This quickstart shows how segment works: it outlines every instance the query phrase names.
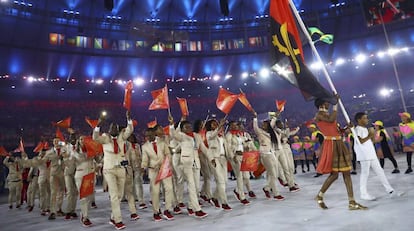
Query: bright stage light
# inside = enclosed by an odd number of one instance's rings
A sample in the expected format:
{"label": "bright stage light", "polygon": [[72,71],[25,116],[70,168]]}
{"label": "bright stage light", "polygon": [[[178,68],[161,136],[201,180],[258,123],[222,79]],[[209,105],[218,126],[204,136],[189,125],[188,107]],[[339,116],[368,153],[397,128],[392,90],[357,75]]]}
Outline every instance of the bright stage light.
{"label": "bright stage light", "polygon": [[243,72],[241,76],[243,78],[241,79],[246,79],[248,76],[248,72]]}
{"label": "bright stage light", "polygon": [[355,58],[356,62],[361,63],[365,62],[367,58],[368,57],[364,54],[358,54]]}
{"label": "bright stage light", "polygon": [[103,80],[101,79],[97,79],[99,80],[95,80],[95,83],[99,85],[103,83]]}
{"label": "bright stage light", "polygon": [[27,78],[28,82],[32,82],[36,80],[35,79],[33,76],[30,76]]}
{"label": "bright stage light", "polygon": [[216,81],[220,80],[220,76],[218,75],[214,75],[213,78],[214,81]]}
{"label": "bright stage light", "polygon": [[390,95],[393,91],[392,89],[382,88],[381,90],[380,88],[379,94],[384,97],[386,97],[390,96]]}
{"label": "bright stage light", "polygon": [[269,69],[265,68],[262,68],[260,71],[260,76],[264,78],[268,78],[270,76],[270,72]]}
{"label": "bright stage light", "polygon": [[311,64],[310,67],[311,69],[318,70],[322,69],[323,65],[323,63],[319,62],[315,62]]}
{"label": "bright stage light", "polygon": [[381,51],[380,50],[377,54],[378,57],[381,58],[385,56],[385,52]]}
{"label": "bright stage light", "polygon": [[134,80],[134,84],[138,86],[142,86],[145,82],[146,81],[142,78],[139,77]]}
{"label": "bright stage light", "polygon": [[339,66],[345,63],[345,59],[341,58],[338,58],[335,63],[336,66]]}
{"label": "bright stage light", "polygon": [[394,48],[390,48],[389,50],[388,48],[388,54],[391,56],[393,56],[397,54],[398,52],[399,54],[399,50]]}

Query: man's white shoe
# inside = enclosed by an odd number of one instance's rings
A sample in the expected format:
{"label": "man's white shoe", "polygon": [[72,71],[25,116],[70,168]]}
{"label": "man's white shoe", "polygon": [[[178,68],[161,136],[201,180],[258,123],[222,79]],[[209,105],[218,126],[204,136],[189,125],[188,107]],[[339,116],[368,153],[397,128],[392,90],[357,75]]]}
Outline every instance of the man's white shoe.
{"label": "man's white shoe", "polygon": [[361,198],[362,200],[373,201],[377,199],[373,196],[369,195],[361,195]]}
{"label": "man's white shoe", "polygon": [[390,192],[389,192],[388,196],[389,198],[400,197],[404,195],[406,193],[404,192],[399,192],[394,190]]}

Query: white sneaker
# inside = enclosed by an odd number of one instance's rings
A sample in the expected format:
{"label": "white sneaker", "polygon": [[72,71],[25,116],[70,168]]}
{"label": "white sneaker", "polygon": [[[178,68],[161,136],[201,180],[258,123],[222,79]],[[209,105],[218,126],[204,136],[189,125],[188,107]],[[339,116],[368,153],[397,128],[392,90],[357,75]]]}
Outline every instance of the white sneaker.
{"label": "white sneaker", "polygon": [[377,199],[375,197],[368,194],[366,195],[361,195],[361,199],[364,200],[369,201],[373,201]]}
{"label": "white sneaker", "polygon": [[400,197],[404,195],[406,193],[404,192],[399,192],[394,190],[394,191],[389,192],[388,197],[391,198]]}

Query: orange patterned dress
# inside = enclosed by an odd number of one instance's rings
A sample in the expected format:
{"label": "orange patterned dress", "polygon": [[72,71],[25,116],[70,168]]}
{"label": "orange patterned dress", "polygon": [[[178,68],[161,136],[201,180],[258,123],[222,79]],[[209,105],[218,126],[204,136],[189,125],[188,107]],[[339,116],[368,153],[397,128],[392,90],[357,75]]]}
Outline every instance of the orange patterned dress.
{"label": "orange patterned dress", "polygon": [[336,121],[333,122],[319,121],[317,125],[322,133],[325,137],[321,149],[321,156],[320,156],[317,168],[317,172],[322,174],[326,174],[334,172],[345,172],[351,170],[351,156],[345,144],[342,140],[341,135],[338,130]]}

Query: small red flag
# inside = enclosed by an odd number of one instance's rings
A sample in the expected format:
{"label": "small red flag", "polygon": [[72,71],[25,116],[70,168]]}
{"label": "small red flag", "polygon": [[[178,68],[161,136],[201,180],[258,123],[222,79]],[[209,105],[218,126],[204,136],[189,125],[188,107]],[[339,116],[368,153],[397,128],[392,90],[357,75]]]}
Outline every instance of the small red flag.
{"label": "small red flag", "polygon": [[136,127],[138,125],[138,121],[136,120],[132,120],[133,126],[134,127]]}
{"label": "small red flag", "polygon": [[254,110],[250,103],[249,102],[244,92],[241,92],[238,97],[239,101],[251,112],[255,111]]}
{"label": "small red flag", "polygon": [[101,154],[103,154],[103,148],[102,144],[99,143],[93,140],[92,137],[88,136],[89,137],[84,137],[84,144],[86,148],[87,152],[88,159],[89,158],[91,158]]}
{"label": "small red flag", "polygon": [[187,103],[187,100],[184,98],[182,98],[176,97],[178,101],[181,111],[181,112],[183,116],[188,116],[189,114]]}
{"label": "small red flag", "polygon": [[56,132],[56,136],[55,137],[59,138],[60,141],[65,141],[64,135],[63,134],[60,130],[58,126]]}
{"label": "small red flag", "polygon": [[164,179],[168,178],[168,177],[172,176],[172,170],[170,164],[170,160],[168,156],[165,156],[165,157],[162,164],[160,169],[157,175],[155,182],[156,184],[163,180]]}
{"label": "small red flag", "polygon": [[7,156],[9,154],[6,149],[2,146],[0,146],[0,156]]}
{"label": "small red flag", "polygon": [[255,171],[258,169],[259,155],[259,151],[248,151],[250,152],[245,152],[243,153],[243,157],[240,169],[240,171]]}
{"label": "small red flag", "polygon": [[164,88],[163,88],[152,91],[151,92],[151,93],[153,100],[148,110],[156,110],[163,109],[167,109],[169,108],[168,89],[166,84]]}
{"label": "small red flag", "polygon": [[94,182],[95,178],[95,174],[96,173],[92,172],[88,174],[84,176],[83,175],[81,186],[79,192],[79,198],[81,199],[90,195],[93,194],[94,190],[95,183]]}
{"label": "small red flag", "polygon": [[64,128],[70,128],[71,121],[71,117],[69,117],[63,120],[61,120],[55,123],[56,122],[52,122],[52,126],[53,125],[57,127]]}
{"label": "small red flag", "polygon": [[155,118],[156,119],[152,121],[147,123],[147,127],[150,128],[154,128],[157,124],[157,119]]}
{"label": "small red flag", "polygon": [[238,99],[239,98],[238,95],[235,94],[224,89],[225,88],[220,88],[216,102],[216,105],[219,110],[226,114],[230,114],[229,113]]}
{"label": "small red flag", "polygon": [[123,105],[127,110],[131,110],[131,100],[132,96],[133,84],[131,80],[129,80],[126,85],[125,90]]}
{"label": "small red flag", "polygon": [[170,133],[170,126],[166,126],[162,128],[164,129],[163,130],[165,135],[169,135]]}
{"label": "small red flag", "polygon": [[98,122],[98,120],[94,120],[90,119],[87,117],[85,117],[85,121],[88,123],[91,128],[95,128],[97,126]]}
{"label": "small red flag", "polygon": [[47,149],[48,147],[48,143],[46,142],[39,142],[35,148],[34,148],[33,152],[36,153],[37,153],[43,150],[43,149]]}
{"label": "small red flag", "polygon": [[276,105],[277,109],[279,112],[283,112],[284,111],[285,103],[286,105],[286,100],[276,100]]}

